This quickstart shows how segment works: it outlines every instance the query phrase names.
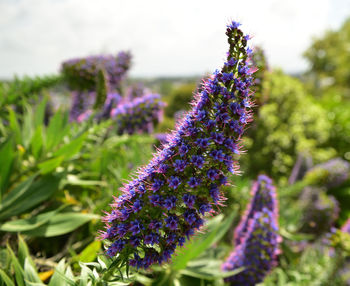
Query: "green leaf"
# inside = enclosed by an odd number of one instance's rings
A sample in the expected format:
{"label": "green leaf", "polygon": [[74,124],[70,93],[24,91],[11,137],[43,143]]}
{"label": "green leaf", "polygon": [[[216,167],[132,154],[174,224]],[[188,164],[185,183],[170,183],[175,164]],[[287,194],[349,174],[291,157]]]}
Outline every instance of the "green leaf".
{"label": "green leaf", "polygon": [[25,260],[28,259],[28,261],[32,266],[35,270],[36,268],[35,264],[30,255],[30,253],[27,245],[22,237],[23,236],[18,235],[18,258],[20,263],[23,268],[25,264]]}
{"label": "green leaf", "polygon": [[33,122],[33,112],[32,108],[28,105],[26,105],[25,108],[25,112],[23,116],[23,121],[21,130],[22,132],[22,144],[25,149],[29,148],[29,144],[33,135],[33,127],[34,129]]}
{"label": "green leaf", "polygon": [[68,184],[71,185],[88,186],[107,186],[106,182],[102,181],[88,180],[83,180],[78,177],[79,176],[73,175],[67,175],[66,179],[63,181],[64,185]]}
{"label": "green leaf", "polygon": [[18,202],[18,198],[19,199],[24,196],[24,195],[32,184],[36,176],[31,176],[26,180],[18,185],[11,191],[6,195],[0,204],[0,218],[2,213],[2,212],[9,208],[17,202]]}
{"label": "green leaf", "polygon": [[25,280],[26,286],[44,286],[46,285],[40,282],[30,282],[32,281]]}
{"label": "green leaf", "polygon": [[68,285],[62,281],[61,276],[58,272],[64,273],[65,267],[65,259],[62,259],[58,264],[56,268],[55,267],[55,271],[51,278],[49,283],[48,286],[63,286]]}
{"label": "green leaf", "polygon": [[20,127],[16,118],[16,115],[13,109],[9,108],[8,110],[9,114],[9,126],[14,135],[15,141],[18,144],[22,144],[22,138],[21,131]]}
{"label": "green leaf", "polygon": [[204,234],[199,235],[195,237],[191,240],[186,243],[184,247],[180,249],[175,253],[177,254],[174,258],[171,265],[172,269],[176,270],[180,270],[186,268],[187,263],[191,260],[197,257],[213,244],[220,240],[230,227],[232,223],[235,213],[232,213],[224,222],[220,223],[222,216],[218,216],[211,220],[207,225],[208,229]]}
{"label": "green leaf", "polygon": [[[56,268],[55,273],[57,273],[60,277],[61,281],[63,280],[68,284],[72,286],[77,286],[77,284],[73,279],[73,275],[71,269],[68,267],[65,274],[59,270],[57,269]],[[69,269],[71,270],[68,270]]]}
{"label": "green leaf", "polygon": [[47,103],[48,100],[46,96],[41,100],[41,101],[37,107],[35,112],[34,115],[34,124],[35,128],[42,127],[44,124],[45,111]]}
{"label": "green leaf", "polygon": [[101,242],[100,240],[96,240],[89,244],[79,255],[79,261],[82,262],[91,262],[95,260],[99,251],[100,251],[101,247]]}
{"label": "green leaf", "polygon": [[47,174],[51,172],[57,168],[59,166],[60,166],[64,158],[63,156],[59,156],[45,161],[39,164],[38,165],[39,168],[42,174]]}
{"label": "green leaf", "polygon": [[26,231],[33,230],[48,222],[54,215],[56,215],[59,210],[59,209],[56,210],[40,214],[36,216],[24,219],[20,219],[6,222],[2,224],[0,224],[0,231],[11,232],[22,232]]}
{"label": "green leaf", "polygon": [[83,264],[79,263],[79,264],[82,269],[80,277],[80,281],[79,286],[87,286],[88,278],[90,269]]}
{"label": "green leaf", "polygon": [[15,286],[15,284],[14,283],[4,271],[0,269],[0,276],[4,282],[5,282],[6,286]]}
{"label": "green leaf", "polygon": [[60,235],[68,233],[74,230],[84,224],[93,219],[98,219],[100,216],[93,214],[89,214],[70,212],[65,213],[61,213],[54,216],[46,223],[42,225],[34,230],[28,231],[24,231],[23,234],[38,237],[36,236],[43,237],[51,237]]}
{"label": "green leaf", "polygon": [[32,183],[35,176],[31,177],[17,187],[12,191],[9,194],[3,201],[0,205],[0,221],[25,212],[27,210],[51,197],[58,188],[60,180],[61,179],[51,175],[49,175],[41,178],[33,183]]}
{"label": "green leaf", "polygon": [[297,241],[306,241],[311,240],[315,237],[311,234],[299,233],[294,233],[288,232],[285,228],[281,227],[280,230],[280,235],[290,240]]}
{"label": "green leaf", "polygon": [[229,277],[235,275],[239,273],[243,270],[243,268],[239,268],[235,270],[229,272],[213,271],[207,271],[203,269],[197,269],[187,268],[182,270],[179,272],[183,275],[187,275],[188,276],[206,280],[216,280],[219,278],[224,278]]}
{"label": "green leaf", "polygon": [[43,139],[43,132],[42,127],[40,124],[36,129],[32,138],[31,143],[31,147],[32,153],[35,159],[38,159],[40,155],[40,152],[43,147],[44,142]]}
{"label": "green leaf", "polygon": [[84,133],[77,138],[73,140],[67,144],[62,146],[60,149],[55,152],[54,152],[53,156],[61,156],[65,159],[68,159],[75,155],[79,152],[82,147],[86,137],[86,133]]}
{"label": "green leaf", "polygon": [[7,245],[7,249],[11,257],[11,263],[14,269],[16,281],[16,284],[19,286],[24,286],[24,271],[14,253],[9,245]]}
{"label": "green leaf", "polygon": [[186,268],[180,271],[181,274],[185,274],[186,275],[203,279],[212,280],[219,278],[224,278],[232,276],[237,274],[244,270],[244,268],[243,267],[227,272],[223,272],[221,269],[222,262],[223,261],[214,259],[202,258],[204,259],[196,260],[189,262]]}
{"label": "green leaf", "polygon": [[13,148],[13,141],[14,140],[10,139],[0,148],[0,156],[1,160],[0,169],[0,202],[4,193],[9,181],[14,160],[15,156],[15,154]]}
{"label": "green leaf", "polygon": [[[44,285],[41,281],[39,276],[37,272],[28,259],[27,257],[25,260],[24,268],[24,272],[25,284],[28,285]],[[38,284],[32,284],[29,282],[40,283]]]}
{"label": "green leaf", "polygon": [[47,130],[46,134],[47,150],[51,150],[55,147],[59,145],[61,142],[63,137],[67,134],[69,130],[69,126],[67,123],[67,117],[63,112],[59,110],[54,115],[50,120]]}
{"label": "green leaf", "polygon": [[65,274],[65,278],[66,277],[74,282],[74,276],[71,268],[68,264]]}

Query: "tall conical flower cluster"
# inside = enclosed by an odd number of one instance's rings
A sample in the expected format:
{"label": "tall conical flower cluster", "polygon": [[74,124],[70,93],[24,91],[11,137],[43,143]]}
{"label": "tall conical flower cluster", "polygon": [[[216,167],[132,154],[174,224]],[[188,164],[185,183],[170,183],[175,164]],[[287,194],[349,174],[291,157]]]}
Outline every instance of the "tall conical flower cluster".
{"label": "tall conical flower cluster", "polygon": [[251,192],[251,199],[240,222],[236,228],[234,232],[234,241],[235,245],[239,245],[242,241],[247,233],[249,221],[254,217],[255,213],[260,212],[265,208],[271,212],[275,213],[275,220],[277,225],[278,204],[277,199],[276,190],[272,183],[272,179],[265,175],[259,175],[257,181],[253,185]]}
{"label": "tall conical flower cluster", "polygon": [[115,120],[117,127],[117,133],[119,134],[128,133],[126,134],[143,133],[149,133],[153,132],[154,125],[162,120],[163,114],[163,109],[165,105],[160,99],[160,95],[156,94],[146,94],[146,95],[136,98],[129,102],[119,104],[116,108],[112,109],[110,115]]}
{"label": "tall conical flower cluster", "polygon": [[263,280],[268,273],[277,263],[277,256],[279,252],[279,244],[281,239],[278,233],[278,204],[276,198],[276,192],[271,180],[266,176],[259,176],[258,180],[254,185],[252,191],[252,198],[240,223],[235,231],[235,248],[228,258],[222,266],[223,271],[231,271],[243,267],[243,271],[233,276],[227,278],[224,280],[232,285],[245,286],[255,285]]}
{"label": "tall conical flower cluster", "polygon": [[131,61],[131,53],[121,51],[117,56],[109,55],[90,56],[85,58],[78,58],[69,60],[62,63],[61,70],[69,85],[74,90],[86,90],[91,91],[95,90],[97,76],[98,72],[101,68],[105,70],[109,78],[109,83],[112,90],[118,89],[120,83],[126,75],[126,73],[130,67]]}
{"label": "tall conical flower cluster", "polygon": [[169,260],[177,247],[183,245],[204,223],[203,218],[205,214],[215,211],[217,206],[223,202],[224,198],[220,187],[227,184],[227,173],[237,173],[238,166],[235,160],[235,154],[239,153],[239,142],[245,126],[250,119],[251,93],[250,87],[253,81],[252,75],[254,71],[249,62],[251,50],[246,46],[250,36],[245,36],[236,22],[232,22],[227,28],[228,41],[230,46],[226,61],[222,69],[217,71],[208,79],[204,82],[203,89],[195,98],[192,110],[186,115],[173,134],[169,137],[169,141],[154,157],[148,165],[140,170],[137,177],[124,186],[122,195],[114,199],[111,212],[104,217],[106,224],[106,231],[101,233],[101,238],[109,240],[110,244],[107,250],[107,254],[112,257],[116,256],[123,261],[138,268],[146,268],[155,263],[162,263]]}

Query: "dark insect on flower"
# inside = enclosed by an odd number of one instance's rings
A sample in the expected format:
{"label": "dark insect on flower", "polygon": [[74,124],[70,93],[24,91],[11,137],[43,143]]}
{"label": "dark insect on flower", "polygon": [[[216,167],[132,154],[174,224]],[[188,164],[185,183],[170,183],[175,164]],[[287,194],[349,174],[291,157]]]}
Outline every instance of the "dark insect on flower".
{"label": "dark insect on flower", "polygon": [[[112,243],[117,240],[126,241],[121,251],[109,250],[110,246],[106,252],[112,257],[116,255],[136,268],[146,268],[155,263],[159,264],[169,260],[177,247],[183,245],[204,223],[204,215],[218,211],[225,198],[221,187],[227,183],[227,174],[237,172],[238,166],[235,157],[245,125],[251,119],[250,108],[251,104],[243,104],[251,102],[252,93],[250,87],[253,81],[252,76],[254,70],[251,66],[249,57],[246,50],[246,38],[235,22],[227,27],[227,34],[230,46],[226,62],[221,70],[216,72],[210,77],[204,81],[201,91],[195,95],[192,110],[186,114],[173,133],[167,137],[167,142],[161,148],[148,165],[140,170],[138,177],[124,186],[122,195],[113,200],[111,213],[104,218],[107,230],[101,233],[101,239],[107,239]],[[124,117],[123,130],[128,130],[133,117],[127,117],[131,112],[126,106],[121,110],[111,111],[117,121],[120,114]],[[120,234],[114,231],[122,224],[127,228]],[[236,102],[237,108],[233,111],[228,107]],[[244,69],[245,73],[238,73],[238,66]],[[141,113],[144,108],[140,107]]]}

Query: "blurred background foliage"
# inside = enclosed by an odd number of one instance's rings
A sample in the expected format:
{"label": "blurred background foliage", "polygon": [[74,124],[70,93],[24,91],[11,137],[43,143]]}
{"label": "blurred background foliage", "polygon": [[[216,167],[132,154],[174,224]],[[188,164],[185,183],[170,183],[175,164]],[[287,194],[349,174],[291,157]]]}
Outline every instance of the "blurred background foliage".
{"label": "blurred background foliage", "polygon": [[[276,183],[280,205],[280,235],[284,238],[278,267],[260,285],[350,285],[349,261],[350,235],[336,230],[350,217],[350,55],[350,18],[339,30],[326,32],[322,37],[316,39],[304,53],[310,67],[307,72],[297,77],[270,68],[262,48],[256,48],[253,60],[259,68],[256,74],[256,103],[253,122],[247,130],[242,143],[246,152],[240,157],[242,176],[230,178],[234,186],[225,187],[228,200],[222,214],[209,219],[206,227],[207,231],[199,234],[179,252],[170,265],[154,267],[151,271],[135,272],[125,267],[114,269],[112,260],[104,256],[102,243],[94,238],[101,227],[100,219],[114,195],[117,196],[122,185],[138,167],[147,163],[158,144],[155,134],[117,135],[116,123],[111,119],[100,122],[89,119],[81,123],[69,122],[70,94],[67,84],[61,75],[31,78],[26,77],[0,83],[0,274],[0,285],[136,285],[223,285],[224,274],[219,266],[232,249],[232,234],[247,203],[252,182],[258,174],[264,173],[272,177]],[[167,104],[162,122],[155,131],[159,133],[174,129],[175,123],[190,107],[190,103],[204,76],[189,78],[126,79],[121,83],[122,89],[141,81],[147,88],[160,93]],[[335,167],[332,158],[337,158],[340,168]]]}

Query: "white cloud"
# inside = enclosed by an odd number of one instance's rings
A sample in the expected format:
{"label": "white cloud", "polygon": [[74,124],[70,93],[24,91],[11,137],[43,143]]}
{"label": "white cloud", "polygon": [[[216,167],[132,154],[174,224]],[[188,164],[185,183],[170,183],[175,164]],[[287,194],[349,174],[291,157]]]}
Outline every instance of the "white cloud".
{"label": "white cloud", "polygon": [[[0,4],[0,77],[9,77],[15,74],[41,74],[58,72],[60,61],[73,57],[103,52],[113,53],[125,49],[130,49],[134,55],[134,64],[131,75],[147,76],[200,74],[207,71],[211,71],[221,65],[226,49],[225,26],[232,19],[238,19],[244,24],[243,29],[254,34],[254,42],[262,45],[265,49],[272,65],[281,67],[287,71],[297,71],[306,67],[300,55],[309,46],[312,35],[318,35],[330,26],[330,11],[336,11],[333,6],[336,1],[343,4],[344,0],[333,1],[329,0],[253,0],[247,1],[225,0],[218,1],[200,0],[189,1],[151,0],[144,1],[128,0],[87,0],[83,1],[75,0],[25,0],[12,1],[3,0]],[[343,18],[348,14],[341,14]]]}

